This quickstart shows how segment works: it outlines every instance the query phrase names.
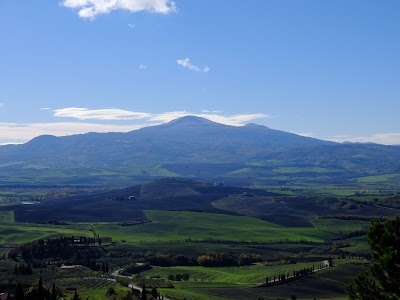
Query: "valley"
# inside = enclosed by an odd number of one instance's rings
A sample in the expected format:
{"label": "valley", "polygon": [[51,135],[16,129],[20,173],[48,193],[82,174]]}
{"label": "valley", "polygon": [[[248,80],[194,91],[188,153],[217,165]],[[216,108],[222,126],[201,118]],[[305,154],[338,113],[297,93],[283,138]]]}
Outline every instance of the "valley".
{"label": "valley", "polygon": [[[55,282],[62,297],[72,297],[71,291],[93,299],[107,299],[106,293],[111,287],[118,292],[119,298],[132,292],[128,285],[146,286],[149,292],[155,288],[160,295],[172,299],[288,299],[296,295],[297,299],[346,299],[345,287],[359,273],[367,269],[371,257],[366,235],[372,219],[385,219],[399,214],[399,208],[395,206],[397,194],[395,186],[359,187],[352,186],[335,189],[329,186],[300,188],[282,187],[260,188],[238,187],[178,178],[167,178],[122,189],[68,188],[8,188],[0,208],[0,250],[1,288],[12,292],[13,285],[22,280],[26,286],[34,283],[39,274],[49,287]],[[63,237],[74,236],[74,241],[57,255],[27,254],[18,250],[38,241],[48,242]],[[13,273],[14,266],[28,263],[33,266],[33,275],[23,276]],[[305,269],[317,271],[290,280],[294,272]],[[112,282],[112,270],[118,270],[126,276]],[[82,266],[68,273],[64,272],[61,265]],[[110,271],[106,272],[100,267],[107,264]],[[325,266],[327,260],[332,260],[332,267]],[[223,260],[214,261],[215,254]],[[278,281],[282,274],[287,278]],[[184,273],[189,277],[182,279]]]}

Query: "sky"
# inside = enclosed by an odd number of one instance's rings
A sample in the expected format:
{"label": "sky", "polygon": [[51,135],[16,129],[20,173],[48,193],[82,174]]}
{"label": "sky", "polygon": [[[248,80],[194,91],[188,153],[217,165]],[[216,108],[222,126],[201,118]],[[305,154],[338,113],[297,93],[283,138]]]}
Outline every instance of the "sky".
{"label": "sky", "polygon": [[200,0],[60,0],[42,1],[0,0],[0,144],[23,143],[41,134],[66,135],[89,132],[124,132],[151,125],[160,124],[185,115],[198,115],[221,123],[238,126],[248,123],[257,123],[271,128],[333,141],[372,142],[386,144],[400,144],[400,1],[344,0],[327,1],[315,0]]}

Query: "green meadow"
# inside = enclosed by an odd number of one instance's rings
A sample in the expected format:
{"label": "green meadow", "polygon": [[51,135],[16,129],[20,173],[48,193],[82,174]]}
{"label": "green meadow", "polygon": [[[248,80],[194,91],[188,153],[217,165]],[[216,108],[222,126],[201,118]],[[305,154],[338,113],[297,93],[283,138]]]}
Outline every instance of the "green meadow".
{"label": "green meadow", "polygon": [[1,211],[0,214],[0,224],[3,223],[14,223],[15,219],[14,218],[14,212],[12,211]]}
{"label": "green meadow", "polygon": [[50,237],[58,236],[62,235],[77,236],[83,235],[84,236],[90,236],[93,234],[89,231],[89,227],[86,225],[82,225],[78,224],[74,225],[61,225],[63,226],[46,224],[12,223],[0,223],[0,244],[4,245],[15,244],[20,244],[29,242],[34,240],[43,239]]}
{"label": "green meadow", "polygon": [[355,221],[331,220],[317,219],[313,221],[314,227],[285,227],[263,221],[257,218],[249,217],[195,212],[179,211],[146,211],[146,216],[152,221],[140,225],[123,227],[117,224],[103,223],[95,223],[94,226],[97,234],[112,237],[114,241],[120,241],[124,240],[128,243],[163,241],[182,241],[187,239],[196,240],[213,240],[247,242],[302,241],[315,242],[319,243],[339,236],[338,234],[362,229],[369,225],[369,222]]}
{"label": "green meadow", "polygon": [[181,288],[197,287],[202,286],[208,287],[210,284],[214,287],[219,287],[218,282],[222,288],[228,283],[233,285],[248,286],[256,286],[265,283],[266,277],[272,277],[279,274],[292,274],[294,270],[299,270],[303,268],[315,266],[317,268],[322,262],[301,263],[266,266],[262,264],[255,264],[250,266],[232,267],[213,267],[191,266],[167,267],[154,267],[150,270],[142,274],[148,278],[159,276],[163,278],[167,278],[169,274],[178,274],[188,273],[191,279],[187,282],[175,282],[175,284],[179,284]]}
{"label": "green meadow", "polygon": [[261,298],[268,299],[274,299],[281,298],[290,299],[291,295],[297,295],[297,299],[311,299],[316,295],[321,295],[321,287],[325,289],[320,299],[345,299],[344,286],[350,282],[354,275],[361,271],[365,270],[364,261],[345,259],[334,260],[334,267],[322,270],[293,282],[282,285],[260,288],[259,285],[265,282],[265,278],[280,274],[292,274],[294,270],[298,270],[305,267],[319,266],[319,262],[309,263],[303,263],[269,266],[264,266],[260,264],[250,266],[240,267],[209,268],[203,267],[156,267],[142,274],[147,278],[158,276],[163,278],[167,278],[169,274],[187,273],[191,276],[189,281],[173,281],[174,289],[158,289],[163,294],[172,297],[176,297],[180,299],[186,298],[187,300],[204,299],[257,299]]}

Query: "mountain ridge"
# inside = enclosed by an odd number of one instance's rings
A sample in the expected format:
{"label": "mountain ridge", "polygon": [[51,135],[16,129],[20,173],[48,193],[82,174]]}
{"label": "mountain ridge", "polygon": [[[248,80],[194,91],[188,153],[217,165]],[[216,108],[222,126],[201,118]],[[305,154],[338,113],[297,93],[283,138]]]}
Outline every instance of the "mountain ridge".
{"label": "mountain ridge", "polygon": [[[330,176],[331,180],[348,180],[363,176],[391,173],[397,173],[400,169],[400,148],[374,144],[343,144],[306,137],[254,124],[239,126],[225,125],[199,117],[187,116],[159,125],[151,126],[124,133],[113,132],[107,133],[90,133],[59,137],[48,135],[39,136],[24,144],[0,146],[0,180],[8,184],[15,182],[45,183],[54,182],[65,184],[85,182],[113,184],[138,180],[142,182],[164,177],[179,176],[187,176],[200,179],[237,180],[243,184],[263,178],[267,181],[271,178],[282,177],[287,184],[302,176],[314,181]],[[314,167],[327,169],[324,174],[313,174]],[[282,179],[274,182],[281,183]]]}

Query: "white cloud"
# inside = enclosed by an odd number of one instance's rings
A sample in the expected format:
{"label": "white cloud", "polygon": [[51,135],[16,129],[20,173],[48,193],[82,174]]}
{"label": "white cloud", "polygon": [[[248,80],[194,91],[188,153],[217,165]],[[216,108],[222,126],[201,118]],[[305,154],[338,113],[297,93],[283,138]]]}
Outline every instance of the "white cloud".
{"label": "white cloud", "polygon": [[[78,108],[72,107],[53,110],[53,116],[59,118],[63,117],[76,119],[81,121],[38,123],[0,123],[0,145],[4,144],[23,143],[39,135],[48,134],[58,136],[62,136],[92,132],[126,132],[147,126],[161,124],[175,119],[181,117],[192,115],[209,119],[216,122],[234,126],[241,126],[254,119],[265,118],[270,116],[261,113],[255,114],[247,114],[225,115],[215,112],[208,112],[194,113],[186,111],[176,111],[153,114],[155,113],[137,112],[113,108],[92,110],[85,108]],[[125,124],[101,124],[100,121],[112,121],[116,122],[125,120]],[[88,123],[83,120],[98,120],[98,123]],[[126,124],[129,120],[131,124]]]}
{"label": "white cloud", "polygon": [[185,58],[183,59],[179,59],[176,61],[179,65],[183,66],[183,67],[196,72],[202,72],[206,73],[210,70],[208,66],[200,67],[197,66],[190,63],[190,59],[189,58]]}
{"label": "white cloud", "polygon": [[126,132],[148,126],[144,124],[134,125],[117,125],[97,124],[81,122],[53,122],[51,123],[28,123],[24,124],[10,123],[0,123],[0,144],[4,144],[23,143],[37,136],[47,134],[58,136],[62,136],[92,132]]}
{"label": "white cloud", "polygon": [[333,137],[327,139],[329,140],[337,142],[347,142],[368,143],[373,143],[389,145],[400,145],[400,133],[377,133],[379,134],[375,134],[368,136],[361,136],[355,137],[357,136],[343,135],[337,135]]}
{"label": "white cloud", "polygon": [[139,70],[144,70],[148,69],[148,66],[143,64],[140,64],[138,67]]}
{"label": "white cloud", "polygon": [[44,108],[40,108],[40,110],[51,110],[51,108],[47,107],[42,107]]}
{"label": "white cloud", "polygon": [[293,132],[294,134],[306,137],[313,137],[313,133],[303,132]]}
{"label": "white cloud", "polygon": [[139,112],[135,112],[119,109],[114,108],[102,109],[91,110],[86,108],[82,108],[70,107],[71,108],[56,109],[53,116],[58,117],[66,117],[75,118],[81,120],[97,119],[98,120],[134,120],[147,118],[151,116],[150,114],[146,113]]}
{"label": "white cloud", "polygon": [[177,118],[191,115],[206,118],[216,122],[234,126],[241,126],[252,120],[269,117],[270,116],[262,113],[252,114],[225,115],[221,113],[209,112],[196,113],[185,111],[178,111],[166,112],[157,114],[144,112],[138,112],[112,108],[91,110],[86,108],[82,108],[70,107],[72,108],[55,109],[53,116],[56,117],[67,117],[82,120],[87,120],[91,119],[96,120],[140,120],[159,124],[161,123],[168,122]]}
{"label": "white cloud", "polygon": [[223,111],[209,110],[204,109],[200,111],[203,113],[220,113]]}
{"label": "white cloud", "polygon": [[93,20],[97,15],[102,14],[107,14],[115,10],[125,10],[129,11],[133,13],[142,11],[146,11],[163,14],[168,14],[172,12],[176,11],[176,5],[174,1],[170,0],[62,0],[62,5],[66,7],[72,8],[78,10],[78,14],[81,18],[86,19]]}
{"label": "white cloud", "polygon": [[132,29],[134,29],[135,25],[134,24],[130,24],[129,22],[128,26]]}

